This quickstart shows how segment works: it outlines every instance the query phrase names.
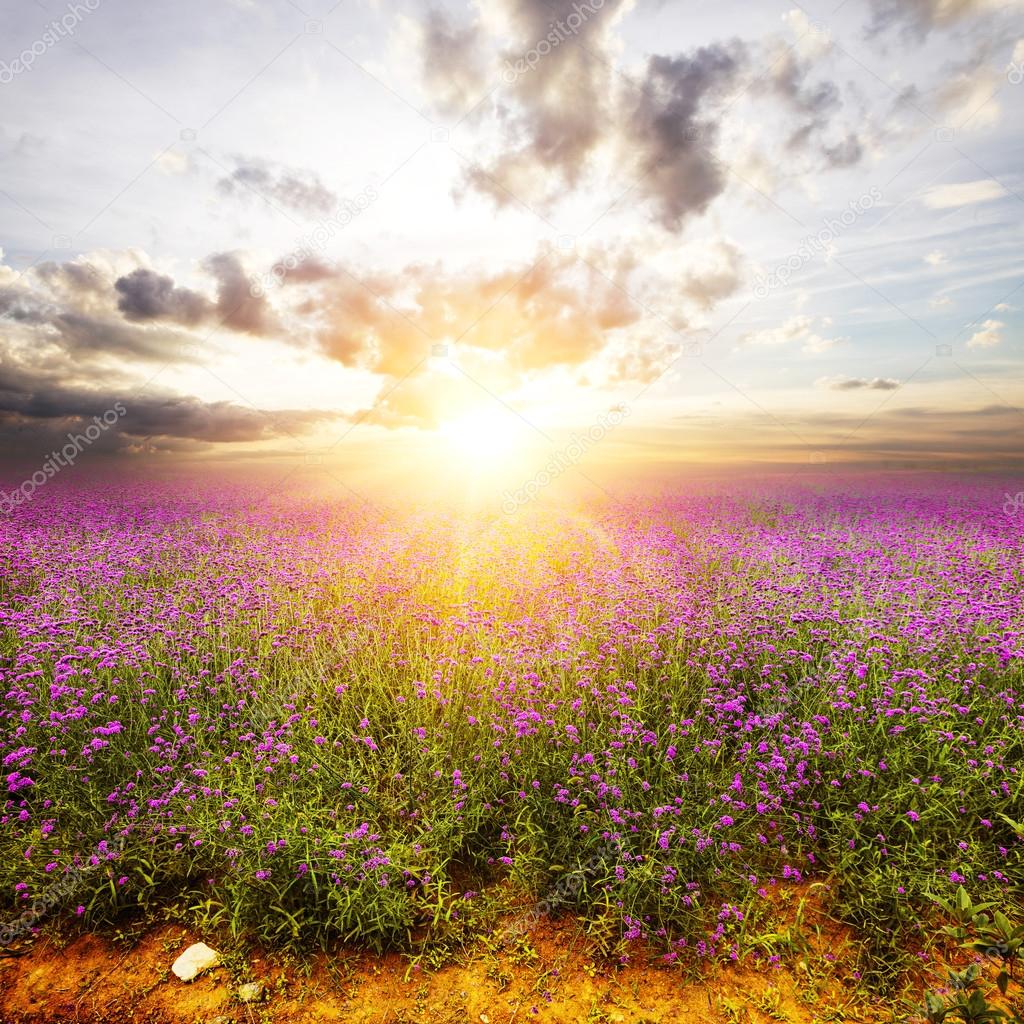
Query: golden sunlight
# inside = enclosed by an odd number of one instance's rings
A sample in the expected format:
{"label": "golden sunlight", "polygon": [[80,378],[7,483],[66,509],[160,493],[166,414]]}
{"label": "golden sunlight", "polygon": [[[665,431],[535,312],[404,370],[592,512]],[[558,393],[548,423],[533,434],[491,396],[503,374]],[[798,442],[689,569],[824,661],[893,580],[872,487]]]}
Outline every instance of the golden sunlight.
{"label": "golden sunlight", "polygon": [[475,410],[441,426],[438,430],[450,453],[455,455],[463,462],[475,468],[481,468],[495,462],[504,462],[523,455],[532,440],[530,427],[510,410],[499,407]]}

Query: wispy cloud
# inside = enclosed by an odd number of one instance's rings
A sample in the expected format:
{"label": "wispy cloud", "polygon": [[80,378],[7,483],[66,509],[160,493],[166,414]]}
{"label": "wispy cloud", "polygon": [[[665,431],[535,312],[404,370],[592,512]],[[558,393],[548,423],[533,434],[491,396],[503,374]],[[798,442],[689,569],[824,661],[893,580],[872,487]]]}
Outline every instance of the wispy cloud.
{"label": "wispy cloud", "polygon": [[299,214],[314,216],[325,216],[337,206],[338,196],[326,187],[315,172],[278,166],[262,160],[251,158],[240,158],[233,172],[219,180],[218,189],[223,195],[236,197],[245,200],[269,201]]}
{"label": "wispy cloud", "polygon": [[931,209],[946,209],[991,201],[1002,198],[1006,195],[1005,189],[996,181],[991,178],[967,182],[935,186],[925,191],[921,199],[925,206]]}
{"label": "wispy cloud", "polygon": [[870,390],[881,391],[892,391],[900,388],[900,381],[892,378],[878,377],[870,378],[840,376],[831,377],[821,377],[815,383],[816,387],[829,390],[840,391]]}
{"label": "wispy cloud", "polygon": [[819,322],[821,327],[832,327],[832,321],[830,317],[815,318],[805,314],[799,314],[791,317],[779,326],[743,334],[740,339],[741,344],[764,347],[778,347],[799,343],[802,351],[809,354],[818,354],[828,351],[843,339],[836,337],[826,337],[817,331],[816,326]]}

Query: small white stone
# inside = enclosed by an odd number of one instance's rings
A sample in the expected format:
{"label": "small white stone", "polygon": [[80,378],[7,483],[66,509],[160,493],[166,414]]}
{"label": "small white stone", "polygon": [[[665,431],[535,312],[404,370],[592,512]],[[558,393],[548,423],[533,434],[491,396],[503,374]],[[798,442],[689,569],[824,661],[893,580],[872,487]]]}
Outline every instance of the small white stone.
{"label": "small white stone", "polygon": [[204,971],[214,966],[219,962],[220,954],[204,943],[200,942],[192,945],[179,956],[172,966],[173,973],[182,981],[190,981]]}
{"label": "small white stone", "polygon": [[260,981],[244,983],[239,987],[237,995],[240,1003],[247,1003],[258,1002],[263,998],[264,992],[264,983]]}

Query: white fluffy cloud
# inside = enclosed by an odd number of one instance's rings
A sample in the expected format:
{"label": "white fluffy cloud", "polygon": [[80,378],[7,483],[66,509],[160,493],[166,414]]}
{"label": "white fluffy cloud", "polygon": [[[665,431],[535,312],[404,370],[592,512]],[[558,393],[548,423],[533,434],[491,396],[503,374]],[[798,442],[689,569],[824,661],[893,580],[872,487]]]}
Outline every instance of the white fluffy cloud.
{"label": "white fluffy cloud", "polygon": [[818,331],[817,324],[824,328],[830,327],[833,320],[829,317],[817,318],[804,314],[799,314],[791,317],[779,326],[745,334],[740,338],[741,344],[763,347],[779,347],[794,344],[799,344],[803,352],[809,354],[819,354],[832,348],[843,339],[836,337],[826,337]]}
{"label": "white fluffy cloud", "polygon": [[975,332],[967,342],[967,348],[991,348],[1000,344],[1003,340],[1002,331],[1006,326],[1003,322],[993,319],[989,319],[982,322],[981,329]]}

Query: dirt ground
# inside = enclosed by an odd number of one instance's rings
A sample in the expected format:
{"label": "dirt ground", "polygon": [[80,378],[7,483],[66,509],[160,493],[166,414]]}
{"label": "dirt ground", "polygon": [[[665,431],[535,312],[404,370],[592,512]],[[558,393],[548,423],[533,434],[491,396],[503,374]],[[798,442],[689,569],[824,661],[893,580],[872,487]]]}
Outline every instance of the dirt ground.
{"label": "dirt ground", "polygon": [[[193,942],[208,939],[177,925],[156,926],[131,943],[88,934],[63,942],[55,936],[42,936],[17,955],[0,957],[0,1021],[4,1024],[93,1024],[134,1021],[158,1024],[267,1024],[450,1022],[488,1024],[607,1022],[611,1024],[658,1024],[680,1021],[747,1024],[909,1020],[907,1013],[869,1006],[855,996],[843,966],[845,938],[837,929],[819,934],[817,943],[777,969],[755,965],[714,967],[702,978],[687,977],[676,968],[639,964],[619,967],[597,957],[579,927],[568,920],[542,923],[513,949],[478,946],[434,972],[421,969],[404,956],[344,952],[317,956],[305,963],[252,950],[226,952],[223,963],[190,983],[182,983],[169,970],[176,956]],[[259,980],[266,986],[260,1001],[243,1003],[237,998],[240,984]],[[833,961],[823,955],[831,950],[839,956]]]}

